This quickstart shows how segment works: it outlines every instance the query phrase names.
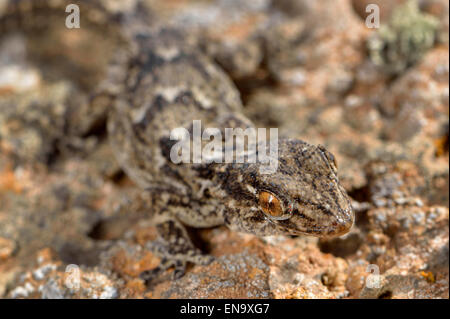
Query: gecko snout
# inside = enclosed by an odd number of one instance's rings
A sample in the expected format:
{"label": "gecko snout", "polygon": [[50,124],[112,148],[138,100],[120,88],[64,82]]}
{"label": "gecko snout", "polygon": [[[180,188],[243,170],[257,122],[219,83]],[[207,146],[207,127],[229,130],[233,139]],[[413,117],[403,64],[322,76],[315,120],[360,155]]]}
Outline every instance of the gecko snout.
{"label": "gecko snout", "polygon": [[354,223],[354,213],[352,207],[350,206],[344,211],[340,214],[335,217],[335,218],[328,229],[328,232],[326,232],[325,237],[336,237],[341,236],[349,232],[351,229]]}

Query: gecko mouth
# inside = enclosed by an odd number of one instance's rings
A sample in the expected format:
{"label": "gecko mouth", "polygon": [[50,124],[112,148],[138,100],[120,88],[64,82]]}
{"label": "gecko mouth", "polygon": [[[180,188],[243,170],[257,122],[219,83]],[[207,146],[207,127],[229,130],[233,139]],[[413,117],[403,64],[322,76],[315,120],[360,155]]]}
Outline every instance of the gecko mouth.
{"label": "gecko mouth", "polygon": [[352,208],[350,207],[344,210],[342,208],[338,214],[330,214],[330,220],[321,222],[303,214],[297,212],[299,217],[300,215],[303,221],[295,220],[295,217],[288,220],[282,220],[276,222],[281,231],[293,235],[306,235],[324,238],[329,238],[341,236],[349,232],[354,224],[354,214]]}
{"label": "gecko mouth", "polygon": [[290,229],[282,228],[287,232],[292,235],[305,235],[317,237],[322,238],[329,238],[338,237],[344,235],[349,232],[353,224],[352,222],[347,224],[341,224],[334,226],[317,226],[306,229],[298,230],[300,229]]}

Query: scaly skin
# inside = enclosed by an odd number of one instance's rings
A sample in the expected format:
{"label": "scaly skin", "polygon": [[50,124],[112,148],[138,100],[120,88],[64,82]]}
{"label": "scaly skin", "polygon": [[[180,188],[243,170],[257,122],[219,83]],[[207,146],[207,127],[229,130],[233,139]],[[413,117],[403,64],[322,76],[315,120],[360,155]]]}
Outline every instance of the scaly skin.
{"label": "scaly skin", "polygon": [[[181,31],[162,26],[139,27],[133,22],[124,22],[122,29],[129,45],[117,54],[115,61],[110,67],[108,76],[101,86],[113,99],[108,121],[108,132],[110,143],[120,165],[131,179],[144,190],[152,193],[152,212],[160,237],[147,245],[164,259],[157,269],[142,273],[142,277],[149,282],[167,267],[175,266],[175,277],[183,275],[187,262],[206,264],[212,261],[212,257],[202,254],[191,242],[183,226],[210,227],[224,224],[234,230],[260,235],[311,235],[321,237],[339,236],[348,232],[353,224],[354,216],[348,195],[339,183],[334,156],[321,146],[315,146],[299,140],[280,139],[278,145],[278,168],[273,174],[264,174],[260,172],[261,163],[220,163],[176,164],[172,162],[169,155],[174,142],[170,138],[171,129],[182,127],[191,132],[193,120],[201,120],[203,128],[218,128],[223,132],[225,128],[252,128],[253,124],[241,114],[242,104],[237,90],[226,74],[196,47],[196,41]],[[259,199],[264,194],[272,194],[281,207],[281,218],[276,218],[263,211]]]}

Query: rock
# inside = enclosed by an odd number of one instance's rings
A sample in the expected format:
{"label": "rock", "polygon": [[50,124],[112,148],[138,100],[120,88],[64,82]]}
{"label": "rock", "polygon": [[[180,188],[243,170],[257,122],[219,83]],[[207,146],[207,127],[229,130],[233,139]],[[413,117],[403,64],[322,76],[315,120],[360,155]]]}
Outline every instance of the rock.
{"label": "rock", "polygon": [[367,46],[371,61],[385,72],[392,75],[397,75],[402,73],[409,67],[419,61],[428,49],[429,50],[435,43],[439,26],[439,22],[434,16],[421,12],[417,0],[409,0],[394,9],[390,17],[389,22],[383,25],[368,39]]}
{"label": "rock", "polygon": [[16,246],[15,242],[9,239],[0,237],[0,261],[6,260],[12,256],[16,248]]}
{"label": "rock", "polygon": [[396,1],[388,0],[352,0],[352,5],[356,13],[365,21],[369,14],[370,14],[374,11],[367,9],[368,5],[373,4],[377,5],[379,9],[380,17],[380,21],[383,22],[387,21],[390,17],[394,9],[405,2],[405,0],[394,0]]}
{"label": "rock", "polygon": [[[12,289],[8,296],[11,298],[31,298],[54,299],[72,298],[83,299],[87,298],[92,299],[109,299],[117,297],[117,291],[112,281],[104,274],[93,271],[84,271],[75,265],[68,265],[65,269],[61,266],[61,262],[52,258],[48,260],[40,260],[38,268],[23,274],[20,281],[20,285]],[[41,255],[46,253],[46,250],[40,252]]]}
{"label": "rock", "polygon": [[[364,25],[366,1],[264,1],[169,2],[144,0],[143,6],[162,21],[180,25],[187,31],[200,36],[199,49],[219,63],[235,82],[245,105],[244,112],[259,127],[278,127],[280,137],[299,138],[313,144],[323,144],[336,156],[340,182],[352,198],[357,221],[350,232],[339,238],[324,239],[278,236],[261,238],[231,231],[225,227],[191,230],[195,244],[216,259],[208,266],[189,265],[185,275],[176,281],[172,279],[173,269],[167,270],[147,287],[139,277],[140,272],[157,267],[162,260],[145,247],[158,236],[148,217],[152,214],[151,195],[137,188],[117,165],[107,141],[105,121],[112,97],[98,92],[94,84],[101,78],[106,57],[121,44],[87,29],[75,42],[64,36],[66,30],[53,30],[48,41],[24,35],[1,34],[0,56],[0,298],[379,298],[449,298],[449,200],[448,43],[439,35],[448,31],[448,2],[440,0],[420,0],[420,17],[426,12],[440,22],[434,43],[424,51],[421,60],[413,59],[393,77],[380,69],[366,53],[366,45],[375,32]],[[60,65],[47,56],[55,51],[47,45],[57,37],[61,43],[58,54],[66,59]],[[399,2],[374,1],[381,5],[383,23]],[[132,10],[136,2],[119,5],[108,1],[110,10],[117,13]],[[396,43],[389,43],[397,58],[403,55]],[[85,43],[88,49],[73,48],[75,43]],[[383,63],[395,62],[382,55]],[[28,56],[48,58],[30,60]]]}

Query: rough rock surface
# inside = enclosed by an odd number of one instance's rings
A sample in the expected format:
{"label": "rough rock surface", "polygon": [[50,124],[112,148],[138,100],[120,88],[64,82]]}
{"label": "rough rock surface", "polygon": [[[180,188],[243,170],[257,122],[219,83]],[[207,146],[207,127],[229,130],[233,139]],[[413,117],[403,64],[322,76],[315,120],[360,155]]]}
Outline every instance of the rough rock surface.
{"label": "rough rock surface", "polygon": [[[357,222],[351,232],[340,238],[325,240],[307,237],[276,237],[262,238],[233,232],[224,227],[191,231],[198,245],[217,258],[210,266],[191,266],[184,277],[173,282],[170,269],[149,288],[137,277],[141,271],[156,267],[160,260],[145,248],[145,243],[157,235],[147,218],[152,207],[146,206],[145,197],[117,166],[106,139],[104,121],[107,97],[97,97],[88,105],[89,94],[86,82],[60,73],[56,80],[45,73],[47,65],[27,58],[25,36],[2,37],[0,47],[0,297],[11,298],[449,298],[449,73],[448,44],[440,34],[448,33],[448,2],[443,0],[420,0],[420,9],[436,17],[440,24],[437,40],[421,59],[394,78],[372,63],[366,49],[367,41],[376,30],[366,28],[362,8],[368,1],[357,0],[293,1],[276,0],[268,1],[216,0],[214,4],[203,1],[145,1],[146,7],[163,19],[184,25],[203,36],[202,48],[224,68],[240,90],[246,113],[259,127],[279,127],[279,134],[323,144],[337,157],[341,181],[354,201]],[[393,5],[382,11],[382,21],[387,21]],[[75,61],[96,62],[77,57],[78,51],[70,57]]]}

